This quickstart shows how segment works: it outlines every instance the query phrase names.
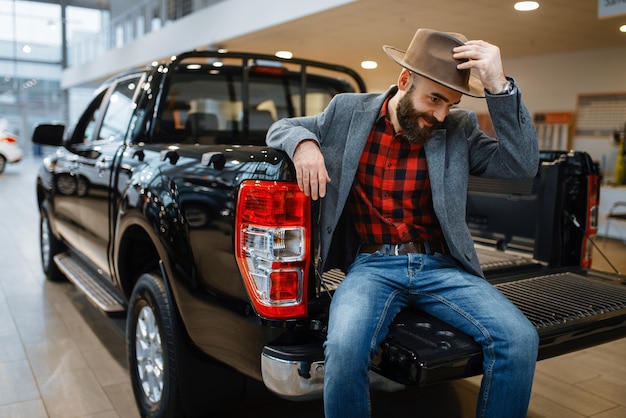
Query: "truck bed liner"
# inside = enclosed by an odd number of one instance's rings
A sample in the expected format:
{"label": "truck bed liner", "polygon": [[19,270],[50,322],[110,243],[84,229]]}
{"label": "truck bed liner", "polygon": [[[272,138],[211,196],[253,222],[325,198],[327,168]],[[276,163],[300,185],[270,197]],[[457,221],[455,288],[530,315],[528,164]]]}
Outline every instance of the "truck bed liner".
{"label": "truck bed liner", "polygon": [[592,279],[589,277],[570,272],[563,272],[497,284],[496,287],[517,305],[538,330],[553,327],[566,326],[568,323],[599,315],[610,315],[621,310],[626,310],[626,286]]}

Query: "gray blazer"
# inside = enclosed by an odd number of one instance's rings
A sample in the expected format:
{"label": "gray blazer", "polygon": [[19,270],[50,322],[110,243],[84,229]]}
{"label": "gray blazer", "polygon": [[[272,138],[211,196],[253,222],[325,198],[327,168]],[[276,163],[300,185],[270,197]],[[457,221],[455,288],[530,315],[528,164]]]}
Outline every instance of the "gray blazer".
{"label": "gray blazer", "polygon": [[[470,174],[495,178],[531,178],[537,173],[539,159],[538,142],[531,118],[521,99],[521,92],[516,86],[510,95],[487,95],[487,104],[498,140],[491,138],[479,129],[476,115],[471,111],[452,109],[442,128],[434,132],[431,139],[425,146],[435,212],[452,255],[466,270],[476,275],[483,276],[470,233],[465,220],[468,180]],[[340,253],[347,264],[338,267],[346,269],[358,250],[356,236],[346,239],[345,235],[354,232],[340,222],[355,175],[361,154],[371,129],[387,96],[398,88],[393,88],[382,94],[341,94],[334,97],[323,112],[315,116],[279,120],[268,130],[267,145],[283,150],[292,158],[296,147],[303,139],[313,139],[319,143],[331,181],[327,186],[327,193],[321,204],[319,261],[323,271],[339,266],[329,264],[329,259]]]}

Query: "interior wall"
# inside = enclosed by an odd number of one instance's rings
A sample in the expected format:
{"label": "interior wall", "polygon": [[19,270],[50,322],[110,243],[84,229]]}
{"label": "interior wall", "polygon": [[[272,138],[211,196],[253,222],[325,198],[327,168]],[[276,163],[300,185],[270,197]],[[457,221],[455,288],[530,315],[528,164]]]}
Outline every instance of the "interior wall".
{"label": "interior wall", "polygon": [[[531,113],[546,112],[575,112],[578,93],[601,93],[626,92],[626,47],[621,47],[562,54],[544,55],[525,58],[504,60],[504,67],[506,74],[515,77],[522,90],[524,101]],[[463,106],[478,112],[487,111],[482,99],[463,98]]]}
{"label": "interior wall", "polygon": [[523,87],[524,99],[531,112],[576,111],[577,95],[583,93],[603,93],[626,92],[626,47],[621,47],[566,54],[560,54],[505,61],[505,70],[512,74],[519,74],[519,80]]}

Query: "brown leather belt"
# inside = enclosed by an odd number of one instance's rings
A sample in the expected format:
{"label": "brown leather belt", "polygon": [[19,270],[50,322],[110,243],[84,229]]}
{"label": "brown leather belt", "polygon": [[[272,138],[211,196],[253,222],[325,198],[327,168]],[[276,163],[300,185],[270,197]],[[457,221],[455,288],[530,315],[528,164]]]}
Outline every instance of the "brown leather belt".
{"label": "brown leather belt", "polygon": [[420,241],[418,242],[411,242],[396,244],[363,244],[360,246],[359,253],[372,253],[379,251],[385,255],[405,255],[411,253],[418,253],[431,255],[437,253],[444,254],[448,254],[449,250],[445,242],[439,241]]}

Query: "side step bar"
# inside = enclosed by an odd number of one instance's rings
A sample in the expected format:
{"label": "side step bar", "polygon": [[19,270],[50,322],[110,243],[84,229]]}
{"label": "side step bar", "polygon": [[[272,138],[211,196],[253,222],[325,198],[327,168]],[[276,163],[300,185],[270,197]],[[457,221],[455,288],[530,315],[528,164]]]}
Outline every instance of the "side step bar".
{"label": "side step bar", "polygon": [[92,274],[87,267],[67,253],[63,253],[55,256],[54,261],[60,270],[87,298],[93,305],[108,315],[122,314],[126,309],[125,302],[117,295],[113,291],[109,289],[96,278]]}

